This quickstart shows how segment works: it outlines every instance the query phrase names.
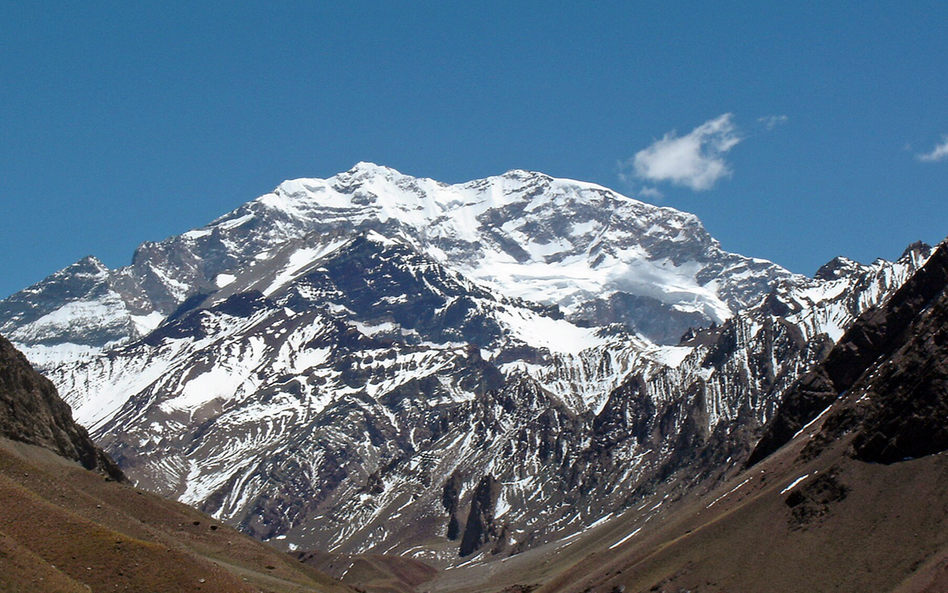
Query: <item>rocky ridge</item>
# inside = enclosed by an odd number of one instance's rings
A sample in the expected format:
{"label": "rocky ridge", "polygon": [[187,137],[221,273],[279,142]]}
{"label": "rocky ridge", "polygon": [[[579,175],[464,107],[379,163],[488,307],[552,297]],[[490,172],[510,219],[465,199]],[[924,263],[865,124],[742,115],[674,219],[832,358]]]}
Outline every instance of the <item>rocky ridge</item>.
{"label": "rocky ridge", "polygon": [[804,426],[827,414],[823,434],[810,445],[809,454],[813,456],[824,444],[838,440],[845,434],[854,434],[853,455],[859,460],[888,463],[920,457],[948,449],[948,439],[944,428],[947,417],[944,385],[947,377],[944,326],[948,280],[948,246],[942,244],[919,271],[903,284],[887,302],[866,311],[849,329],[824,360],[815,366],[788,391],[778,412],[769,423],[748,462],[756,463],[790,440]]}
{"label": "rocky ridge", "polygon": [[[743,590],[793,591],[808,590],[922,592],[944,591],[948,579],[948,538],[945,533],[948,396],[948,336],[948,245],[942,243],[919,269],[890,296],[859,315],[825,357],[786,390],[751,457],[740,455],[742,466],[707,491],[701,488],[682,491],[671,479],[654,495],[605,524],[502,565],[480,566],[465,573],[465,580],[497,583],[512,588],[538,582],[538,591],[664,591]],[[856,570],[840,570],[840,566],[863,567]]]}

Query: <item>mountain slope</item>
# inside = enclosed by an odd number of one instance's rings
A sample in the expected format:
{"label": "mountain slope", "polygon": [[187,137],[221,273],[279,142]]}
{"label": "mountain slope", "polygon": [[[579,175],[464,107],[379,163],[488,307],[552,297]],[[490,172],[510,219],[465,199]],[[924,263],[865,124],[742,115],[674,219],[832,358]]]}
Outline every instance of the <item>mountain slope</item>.
{"label": "mountain slope", "polygon": [[[771,297],[680,347],[655,347],[620,326],[581,329],[551,309],[507,298],[468,280],[404,245],[371,232],[338,242],[276,291],[257,284],[209,296],[195,309],[181,312],[144,340],[52,374],[99,439],[139,484],[196,506],[256,536],[293,547],[355,553],[412,551],[420,559],[447,564],[483,546],[502,557],[555,539],[627,507],[678,472],[724,476],[754,442],[754,431],[770,418],[785,388],[832,344],[825,333],[847,323],[847,316],[889,294],[927,255],[926,249],[910,250],[899,262],[852,268],[851,275],[775,290]],[[491,495],[472,513],[477,488],[484,480],[498,484]],[[442,493],[448,482],[456,484],[455,500],[446,506]]]}
{"label": "mountain slope", "polygon": [[619,320],[655,341],[672,344],[689,327],[721,321],[767,292],[776,279],[797,278],[773,263],[724,252],[693,215],[642,203],[596,185],[522,171],[451,186],[428,179],[417,179],[377,165],[362,163],[330,179],[300,179],[285,182],[274,190],[203,227],[157,243],[142,243],[129,266],[109,271],[92,257],[85,259],[0,302],[0,328],[46,368],[143,335],[191,298],[223,289],[252,269],[264,274],[276,267],[289,244],[306,243],[286,260],[278,281],[284,281],[341,237],[370,230],[401,241],[438,262],[510,296],[561,307],[571,318],[598,325]]}
{"label": "mountain slope", "polygon": [[[841,394],[850,390],[858,380],[882,357],[888,357],[910,337],[921,331],[913,327],[922,312],[928,310],[940,296],[948,279],[948,252],[941,246],[922,268],[900,287],[884,305],[865,312],[848,331],[827,358],[814,368],[787,394],[780,411],[770,423],[749,460],[751,464],[763,458],[788,440],[802,427],[824,412]],[[921,365],[909,372],[910,386],[926,380],[928,371]],[[938,351],[924,351],[927,359],[937,365]],[[904,387],[891,386],[902,392]]]}
{"label": "mountain slope", "polygon": [[[474,565],[461,574],[445,573],[429,588],[433,591],[488,591],[514,587],[551,591],[852,591],[933,592],[943,590],[948,580],[948,540],[944,510],[948,500],[948,445],[942,437],[948,418],[946,323],[948,312],[948,257],[944,244],[933,254],[927,264],[888,301],[862,315],[817,369],[842,359],[867,361],[857,367],[848,367],[854,375],[846,390],[835,394],[828,409],[797,430],[786,443],[748,469],[736,472],[706,493],[698,489],[676,493],[673,483],[617,518],[499,565]],[[777,419],[800,413],[797,392],[792,388],[783,400]]]}
{"label": "mountain slope", "polygon": [[58,395],[52,383],[34,370],[24,356],[0,335],[0,437],[46,448],[65,458],[78,462],[87,469],[98,471],[115,480],[124,481],[124,475],[118,467],[89,437],[85,429],[73,421],[70,408]]}
{"label": "mountain slope", "polygon": [[84,429],[73,422],[67,405],[59,398],[51,383],[33,370],[26,358],[0,337],[0,501],[0,588],[4,591],[74,591],[101,590],[293,592],[350,590],[323,574],[307,568],[188,507],[132,488],[108,456],[92,444]]}
{"label": "mountain slope", "polygon": [[104,482],[101,477],[55,456],[37,447],[0,440],[0,524],[0,589],[7,591],[78,591],[119,589],[176,592],[185,591],[258,592],[351,591],[322,574],[305,568],[289,558],[188,507],[116,482]]}

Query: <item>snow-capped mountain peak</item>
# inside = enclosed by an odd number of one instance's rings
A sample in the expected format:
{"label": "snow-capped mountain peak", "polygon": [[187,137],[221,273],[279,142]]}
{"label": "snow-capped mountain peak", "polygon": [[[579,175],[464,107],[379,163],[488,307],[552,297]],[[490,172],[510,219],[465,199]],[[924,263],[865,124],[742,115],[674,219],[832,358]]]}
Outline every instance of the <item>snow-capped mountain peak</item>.
{"label": "snow-capped mountain peak", "polygon": [[[521,170],[459,184],[446,184],[430,179],[413,177],[373,163],[359,163],[350,170],[326,179],[301,178],[282,182],[277,188],[202,227],[162,241],[144,243],[136,250],[132,265],[109,272],[99,263],[83,260],[40,283],[58,296],[48,306],[68,307],[84,298],[69,287],[90,269],[101,276],[102,299],[125,305],[109,309],[118,312],[106,332],[84,332],[89,347],[140,337],[159,321],[195,298],[225,289],[240,276],[245,280],[230,289],[254,284],[247,274],[267,274],[274,266],[291,264],[301,270],[305,256],[317,257],[352,233],[369,230],[405,244],[474,281],[505,295],[560,308],[571,320],[588,326],[620,321],[655,342],[673,344],[687,327],[720,323],[744,307],[759,301],[777,281],[801,279],[770,262],[724,252],[694,215],[644,203],[598,185]],[[73,343],[67,336],[23,327],[37,320],[16,315],[15,306],[2,321],[7,332],[18,332],[20,348],[37,345],[40,333],[44,344]],[[4,301],[8,304],[30,298],[32,288]],[[300,245],[292,262],[280,261],[294,245]],[[666,322],[654,323],[658,311]]]}
{"label": "snow-capped mountain peak", "polygon": [[[341,229],[370,228],[388,236],[400,236],[417,249],[485,283],[507,291],[515,288],[521,298],[561,306],[568,314],[585,315],[580,309],[592,298],[606,298],[619,291],[653,299],[670,309],[695,313],[698,325],[701,319],[719,322],[731,316],[735,309],[757,300],[775,279],[793,276],[772,263],[725,253],[694,216],[669,208],[652,206],[594,184],[554,178],[538,173],[515,170],[499,176],[453,185],[403,175],[391,169],[362,162],[353,169],[328,179],[298,179],[285,182],[273,191],[190,235],[197,238],[218,229],[225,231],[247,227],[271,239],[253,255],[264,258],[274,243],[300,238],[310,232],[325,233]],[[668,342],[678,336],[650,336]]]}
{"label": "snow-capped mountain peak", "polygon": [[[522,550],[621,510],[640,488],[683,467],[723,455],[718,471],[747,443],[739,436],[767,420],[784,390],[865,308],[881,302],[928,256],[923,248],[893,263],[835,260],[814,280],[792,274],[768,261],[725,252],[693,215],[631,199],[601,186],[520,170],[456,185],[415,177],[370,163],[362,163],[330,179],[292,179],[203,227],[137,248],[132,264],[114,271],[88,257],[0,303],[0,327],[47,370],[79,417],[139,484],[195,505],[264,539],[279,535],[295,545],[378,552],[464,534],[459,552],[469,554],[487,542]],[[438,544],[433,559],[449,563],[459,550]]]}

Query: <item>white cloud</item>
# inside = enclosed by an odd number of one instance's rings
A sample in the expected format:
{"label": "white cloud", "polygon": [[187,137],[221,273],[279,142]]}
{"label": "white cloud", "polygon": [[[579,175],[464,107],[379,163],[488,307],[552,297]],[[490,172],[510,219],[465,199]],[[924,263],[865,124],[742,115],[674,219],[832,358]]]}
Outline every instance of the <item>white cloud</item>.
{"label": "white cloud", "polygon": [[934,149],[931,152],[918,154],[916,156],[920,161],[927,162],[934,162],[948,159],[948,135],[944,135],[941,143],[936,145]]}
{"label": "white cloud", "polygon": [[661,139],[639,152],[625,164],[632,167],[637,178],[653,182],[666,181],[676,185],[688,187],[695,191],[708,190],[719,180],[731,175],[732,171],[723,156],[743,139],[732,120],[733,114],[726,113],[699,126],[686,135],[678,137],[674,131],[668,133]]}
{"label": "white cloud", "polygon": [[766,131],[770,131],[780,125],[786,124],[788,120],[788,116],[784,115],[769,115],[757,119],[757,122],[763,125]]}

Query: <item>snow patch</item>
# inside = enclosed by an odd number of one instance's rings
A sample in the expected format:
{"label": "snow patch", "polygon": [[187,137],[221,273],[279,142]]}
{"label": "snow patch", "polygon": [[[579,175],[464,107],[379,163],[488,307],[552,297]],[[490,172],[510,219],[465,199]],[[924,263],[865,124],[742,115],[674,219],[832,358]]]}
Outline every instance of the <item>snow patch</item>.
{"label": "snow patch", "polygon": [[267,288],[263,292],[264,296],[268,297],[281,288],[285,286],[301,274],[303,270],[316,260],[338,249],[345,241],[340,240],[315,248],[303,248],[298,250],[291,255],[287,264],[277,275]]}
{"label": "snow patch", "polygon": [[513,335],[532,346],[546,348],[552,352],[575,354],[604,343],[604,340],[596,335],[597,328],[580,328],[567,321],[554,319],[536,314],[531,311],[520,309],[507,308],[498,312],[497,316],[499,320],[507,326]]}
{"label": "snow patch", "polygon": [[617,542],[609,547],[610,550],[618,547],[623,544],[629,540],[640,531],[641,531],[642,527],[639,527]]}
{"label": "snow patch", "polygon": [[792,482],[780,492],[780,496],[790,491],[796,486],[806,479],[812,474],[807,474],[802,476],[798,478]]}
{"label": "snow patch", "polygon": [[165,318],[163,314],[157,311],[154,311],[146,315],[132,315],[131,318],[139,335],[143,336],[148,334],[158,327]]}
{"label": "snow patch", "polygon": [[237,278],[235,275],[222,273],[217,275],[215,279],[215,284],[220,288],[226,287],[234,282]]}

